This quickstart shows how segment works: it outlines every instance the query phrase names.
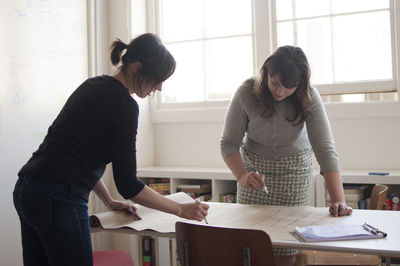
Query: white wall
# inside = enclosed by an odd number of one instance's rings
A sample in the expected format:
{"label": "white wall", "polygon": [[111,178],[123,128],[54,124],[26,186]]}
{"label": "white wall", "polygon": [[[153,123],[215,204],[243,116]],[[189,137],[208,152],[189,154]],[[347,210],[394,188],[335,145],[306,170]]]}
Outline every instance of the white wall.
{"label": "white wall", "polygon": [[13,1],[1,1],[0,18],[0,167],[1,182],[0,193],[0,265],[22,265],[22,252],[19,220],[13,205],[12,193],[17,178],[17,173],[38,147],[42,141],[50,124],[61,109],[67,98],[73,91],[87,76],[87,49],[86,16],[85,1],[78,0],[50,1],[30,0],[15,0]]}
{"label": "white wall", "polygon": [[[354,118],[331,118],[331,124],[334,136],[342,170],[359,169],[371,170],[375,169],[390,170],[400,169],[400,116],[392,117]],[[219,139],[222,132],[223,122],[198,123],[164,123],[156,124],[154,134],[155,164],[165,166],[226,166],[221,158],[219,148]],[[328,111],[328,116],[334,117],[334,115]],[[400,111],[400,103],[398,107]]]}
{"label": "white wall", "polygon": [[154,134],[154,147],[155,151],[154,156],[156,165],[169,166],[225,166],[220,154],[219,145],[219,138],[220,138],[223,126],[223,122],[213,122],[207,123],[202,122],[198,123],[163,123],[155,125]]}
{"label": "white wall", "polygon": [[366,171],[375,169],[390,170],[400,169],[400,117],[383,117],[384,118],[350,119],[338,119],[332,120],[332,126],[340,159],[342,169],[365,169]]}

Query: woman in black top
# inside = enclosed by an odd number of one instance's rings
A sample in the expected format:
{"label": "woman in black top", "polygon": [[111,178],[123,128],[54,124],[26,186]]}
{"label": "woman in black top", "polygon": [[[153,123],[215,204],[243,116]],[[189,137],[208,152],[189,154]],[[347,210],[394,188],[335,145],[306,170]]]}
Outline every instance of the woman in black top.
{"label": "woman in black top", "polygon": [[92,189],[109,209],[126,209],[140,219],[134,206],[127,202],[113,200],[101,179],[107,164],[111,162],[115,184],[120,194],[125,198],[145,206],[180,216],[187,219],[201,220],[207,215],[208,205],[202,203],[180,204],[163,197],[143,184],[136,176],[136,139],[139,110],[138,105],[130,94],[135,94],[142,99],[161,89],[163,82],[172,75],[175,69],[175,60],[156,35],[144,34],[131,41],[128,45],[117,39],[111,46],[111,63],[118,68],[113,76],[105,75],[91,78],[82,83],[69,98],[65,105],[49,129],[44,141],[26,164],[20,170],[14,192],[14,203],[20,218],[24,265],[92,265],[92,252],[87,205],[89,193]]}

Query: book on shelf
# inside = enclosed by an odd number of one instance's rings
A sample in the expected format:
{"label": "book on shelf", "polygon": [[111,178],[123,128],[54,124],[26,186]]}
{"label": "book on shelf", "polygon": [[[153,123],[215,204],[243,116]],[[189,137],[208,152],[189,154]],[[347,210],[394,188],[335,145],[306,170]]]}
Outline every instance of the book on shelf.
{"label": "book on shelf", "polygon": [[373,185],[363,184],[357,184],[345,183],[347,184],[343,184],[343,186],[345,193],[357,193],[364,192],[372,186]]}
{"label": "book on shelf", "polygon": [[296,227],[295,232],[301,239],[307,242],[337,241],[342,240],[348,240],[369,239],[382,238],[386,237],[386,234],[380,231],[376,231],[368,229],[365,225],[345,224],[330,226],[316,226]]}
{"label": "book on shelf", "polygon": [[235,203],[237,202],[236,199],[236,193],[221,193],[219,198],[219,202],[231,203]]}
{"label": "book on shelf", "polygon": [[150,178],[147,180],[147,184],[149,187],[157,192],[162,195],[169,195],[170,193],[170,179],[168,178]]}
{"label": "book on shelf", "polygon": [[196,193],[199,195],[211,193],[211,183],[207,183],[203,184],[181,184],[177,186],[177,192]]}
{"label": "book on shelf", "polygon": [[200,201],[206,202],[208,201],[212,201],[212,195],[210,194],[202,194],[204,195],[199,195],[198,197]]}
{"label": "book on shelf", "polygon": [[200,201],[210,201],[212,197],[212,195],[208,193],[206,194],[201,194],[193,192],[188,192],[180,191],[186,193],[188,195],[193,199],[195,199],[199,198]]}

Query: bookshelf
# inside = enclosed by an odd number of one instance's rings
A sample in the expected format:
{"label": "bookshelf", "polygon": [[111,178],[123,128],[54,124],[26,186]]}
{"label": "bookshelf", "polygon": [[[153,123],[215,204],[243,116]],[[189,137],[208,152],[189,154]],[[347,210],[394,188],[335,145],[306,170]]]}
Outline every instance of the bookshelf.
{"label": "bookshelf", "polygon": [[233,176],[228,168],[208,167],[172,167],[152,166],[148,167],[138,168],[137,172],[137,176],[144,181],[149,178],[170,178],[170,192],[173,193],[177,192],[179,185],[188,184],[200,184],[210,182],[211,186],[212,201],[219,201],[219,194],[236,192],[236,180]]}
{"label": "bookshelf", "polygon": [[[389,175],[384,176],[374,175],[368,175],[368,171],[358,170],[344,170],[341,174],[343,184],[373,184],[383,184],[389,186],[389,193],[393,191],[400,191],[400,170],[388,171]],[[325,189],[326,187],[323,176],[318,174],[314,177],[315,187],[315,207],[324,207],[326,203],[326,193]]]}

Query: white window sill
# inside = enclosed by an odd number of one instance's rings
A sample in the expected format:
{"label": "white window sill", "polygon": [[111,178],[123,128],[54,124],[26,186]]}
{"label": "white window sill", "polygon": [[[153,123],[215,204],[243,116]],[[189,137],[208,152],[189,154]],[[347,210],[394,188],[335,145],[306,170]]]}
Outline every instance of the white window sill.
{"label": "white window sill", "polygon": [[[373,118],[396,117],[400,117],[400,102],[369,102],[367,103],[336,103],[324,104],[328,115],[331,120],[350,119],[364,119]],[[152,122],[155,123],[172,123],[195,122],[223,122],[225,118],[229,101],[223,103],[223,107],[215,107],[205,108],[198,107],[194,108],[164,109],[152,108],[151,112]]]}

